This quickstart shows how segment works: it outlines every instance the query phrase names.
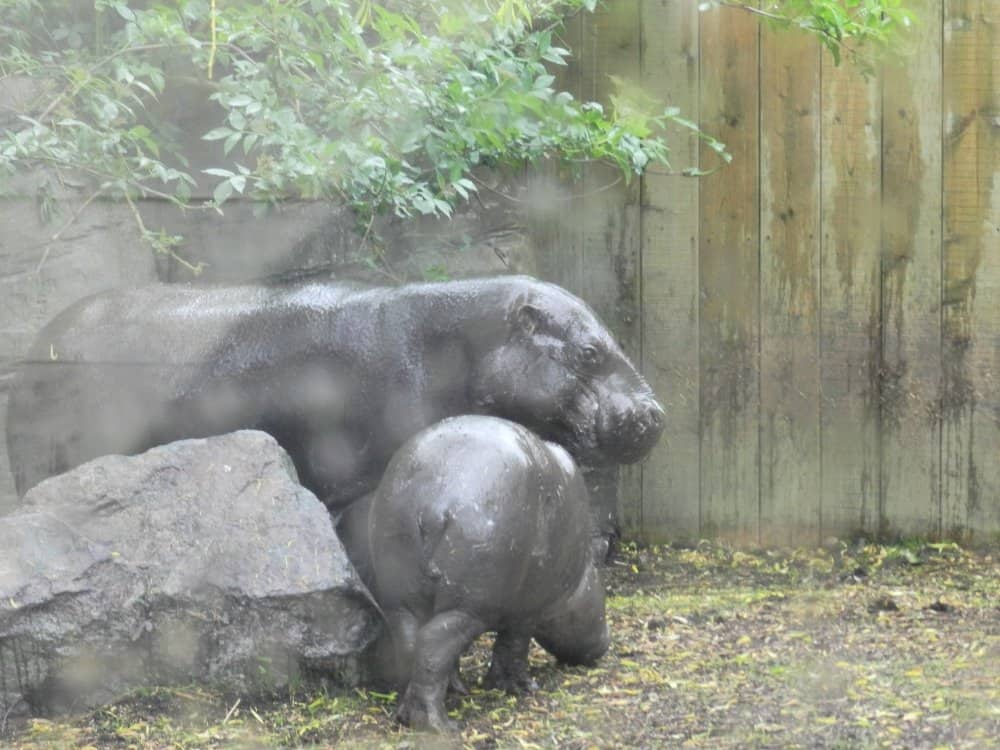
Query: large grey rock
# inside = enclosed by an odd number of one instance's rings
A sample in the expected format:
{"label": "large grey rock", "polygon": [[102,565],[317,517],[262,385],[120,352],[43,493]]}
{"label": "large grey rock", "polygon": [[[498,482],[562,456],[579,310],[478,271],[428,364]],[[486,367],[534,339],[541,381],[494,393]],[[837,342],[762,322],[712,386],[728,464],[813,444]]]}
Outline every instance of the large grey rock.
{"label": "large grey rock", "polygon": [[349,667],[355,655],[378,633],[379,618],[372,600],[347,559],[324,505],[297,483],[290,459],[271,437],[261,432],[244,431],[214,438],[180,441],[134,457],[107,456],[41,483],[26,495],[23,507],[3,519],[0,528],[0,715],[97,706],[142,685],[200,682],[241,693],[280,689],[318,671]]}

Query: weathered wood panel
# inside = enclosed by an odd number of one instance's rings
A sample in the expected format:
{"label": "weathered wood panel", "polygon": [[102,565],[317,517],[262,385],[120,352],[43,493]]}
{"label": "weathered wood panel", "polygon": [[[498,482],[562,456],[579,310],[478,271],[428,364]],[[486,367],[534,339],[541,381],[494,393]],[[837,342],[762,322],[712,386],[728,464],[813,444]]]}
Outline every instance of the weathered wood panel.
{"label": "weathered wood panel", "polygon": [[[533,237],[541,250],[538,258],[539,272],[542,277],[577,293],[581,288],[583,254],[580,247],[581,238],[576,218],[581,212],[573,195],[574,189],[568,177],[553,165],[547,164],[529,174],[530,184],[526,209],[530,214]],[[561,46],[575,52],[566,66],[553,66],[552,72],[556,77],[555,85],[579,98],[581,87],[581,50],[583,46],[584,15],[580,14],[569,20],[556,41]]]}
{"label": "weathered wood panel", "polygon": [[[616,336],[623,349],[636,361],[641,361],[639,243],[639,187],[637,179],[627,185],[616,170],[605,164],[587,165],[576,182],[563,179],[549,171],[540,181],[549,180],[539,199],[546,204],[539,219],[546,225],[541,234],[544,252],[539,265],[542,276],[560,284],[587,300]],[[638,82],[640,62],[640,3],[636,0],[601,6],[594,14],[582,14],[570,21],[563,35],[565,45],[574,51],[572,63],[559,73],[561,83],[581,101],[596,101],[609,108],[615,79]],[[618,471],[591,471],[588,483],[605,526],[615,518],[633,536],[640,530],[642,509],[641,466],[631,466]]]}
{"label": "weathered wood panel", "polygon": [[814,39],[803,34],[765,29],[762,35],[761,62],[761,293],[760,534],[762,544],[790,544],[806,541],[820,542],[819,309],[820,228],[820,48]]}
{"label": "weathered wood panel", "polygon": [[1000,531],[1000,276],[1000,106],[1000,18],[995,0],[944,0],[945,131],[944,136],[944,219],[945,223],[943,321],[942,523],[944,532],[959,538]]}
{"label": "weathered wood panel", "polygon": [[[639,288],[642,368],[669,409],[667,435],[643,470],[641,506],[629,495],[621,506],[628,531],[650,540],[719,536],[741,543],[798,544],[857,533],[996,539],[1000,532],[1000,104],[998,20],[995,0],[910,0],[921,19],[911,33],[909,55],[866,79],[847,63],[839,67],[815,43],[790,33],[761,29],[751,14],[727,7],[697,13],[695,0],[644,0],[639,4],[640,82],[648,93],[680,108],[730,147],[734,163],[697,184],[654,170],[642,182],[639,231],[616,231],[618,210],[600,204],[620,200],[632,211],[631,194],[605,191],[574,217],[578,248],[566,260],[578,275],[580,291],[617,325],[609,278],[632,300]],[[600,97],[602,74],[634,70],[634,48],[619,34],[633,24],[633,2],[611,3],[602,17],[628,18],[612,36],[579,32],[577,51],[587,60],[577,93]],[[673,133],[671,143],[680,163],[709,162],[711,154],[691,154],[691,140]],[[597,239],[602,229],[623,243],[615,252]],[[637,266],[628,244],[639,243]]]}
{"label": "weathered wood panel", "polygon": [[881,385],[882,511],[890,533],[908,536],[940,533],[940,425],[938,403],[941,382],[940,311],[941,279],[941,111],[927,103],[942,100],[941,0],[916,0],[911,4],[920,17],[903,59],[889,62],[883,71],[882,216],[883,271],[882,276],[882,346]]}
{"label": "weathered wood panel", "polygon": [[880,110],[878,81],[866,81],[855,69],[834,66],[824,56],[822,83],[823,106],[822,139],[822,249],[820,294],[821,420],[822,479],[821,486],[821,525],[824,534],[846,535],[862,530],[874,531],[879,523],[879,418],[878,387],[880,304]]}
{"label": "weathered wood panel", "polygon": [[[699,355],[699,290],[698,267],[699,231],[699,180],[653,168],[643,178],[641,189],[642,370],[666,407],[666,425],[663,438],[643,467],[641,535],[648,540],[697,539],[700,534]],[[687,114],[698,112],[698,12],[694,3],[661,0],[642,3],[642,87],[647,93]],[[673,132],[668,141],[675,170],[698,164],[698,143],[692,134]]]}
{"label": "weathered wood panel", "polygon": [[759,460],[758,421],[759,397],[759,281],[758,78],[759,28],[749,13],[703,13],[700,20],[700,125],[726,143],[734,159],[728,167],[701,179],[699,247],[700,331],[701,508],[702,534],[716,535],[740,543],[757,543],[759,536]]}
{"label": "weathered wood panel", "polygon": [[[640,244],[640,185],[637,179],[611,186],[619,177],[612,168],[596,166],[588,170],[583,203],[588,218],[593,221],[591,238],[585,246],[585,272],[583,293],[611,327],[624,351],[637,363],[642,360]],[[641,20],[639,0],[622,0],[600,6],[592,18],[588,41],[596,58],[605,63],[592,71],[588,99],[607,104],[615,90],[615,79],[628,83],[640,80]],[[619,470],[617,489],[618,519],[624,532],[633,537],[642,526],[642,465],[632,465]]]}

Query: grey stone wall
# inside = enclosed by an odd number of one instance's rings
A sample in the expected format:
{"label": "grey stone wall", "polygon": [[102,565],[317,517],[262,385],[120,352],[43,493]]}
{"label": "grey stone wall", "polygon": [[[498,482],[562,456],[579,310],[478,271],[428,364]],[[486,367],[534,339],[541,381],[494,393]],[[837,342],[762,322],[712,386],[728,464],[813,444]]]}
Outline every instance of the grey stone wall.
{"label": "grey stone wall", "polygon": [[[125,204],[93,203],[66,227],[83,200],[73,188],[56,188],[54,205],[43,204],[22,190],[12,196],[0,198],[0,424],[6,424],[7,392],[26,350],[41,327],[59,311],[80,298],[114,286],[147,283],[157,278],[152,254],[144,247],[130,211]],[[6,453],[6,439],[0,442],[0,511],[8,511],[16,499]],[[58,239],[51,239],[65,226]]]}

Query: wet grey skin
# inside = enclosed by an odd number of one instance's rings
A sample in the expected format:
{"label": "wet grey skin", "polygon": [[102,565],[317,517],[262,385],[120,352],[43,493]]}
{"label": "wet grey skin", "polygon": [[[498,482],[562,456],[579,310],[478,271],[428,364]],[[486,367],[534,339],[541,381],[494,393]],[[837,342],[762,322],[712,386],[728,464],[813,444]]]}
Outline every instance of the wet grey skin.
{"label": "wet grey skin", "polygon": [[164,285],[104,293],[84,299],[60,314],[38,335],[11,388],[6,437],[19,495],[40,481],[102,454],[136,454],[157,444],[251,428],[270,432],[291,455],[302,483],[335,511],[373,489],[394,450],[421,429],[451,415],[478,413],[507,417],[566,447],[580,463],[597,466],[637,461],[649,452],[663,429],[663,412],[650,389],[588,306],[562,288],[530,278],[512,276],[385,288],[324,281],[228,286]]}
{"label": "wet grey skin", "polygon": [[609,646],[604,590],[587,543],[591,523],[587,491],[574,461],[561,446],[543,441],[522,426],[493,417],[470,415],[447,419],[417,434],[394,455],[375,493],[346,511],[339,529],[350,556],[381,606],[388,626],[376,644],[371,663],[380,683],[401,691],[396,718],[412,727],[448,731],[455,726],[447,717],[444,702],[449,687],[464,691],[456,669],[460,656],[478,635],[494,630],[497,635],[484,685],[517,693],[533,687],[527,668],[527,654],[532,637],[563,663],[591,664],[604,654]]}

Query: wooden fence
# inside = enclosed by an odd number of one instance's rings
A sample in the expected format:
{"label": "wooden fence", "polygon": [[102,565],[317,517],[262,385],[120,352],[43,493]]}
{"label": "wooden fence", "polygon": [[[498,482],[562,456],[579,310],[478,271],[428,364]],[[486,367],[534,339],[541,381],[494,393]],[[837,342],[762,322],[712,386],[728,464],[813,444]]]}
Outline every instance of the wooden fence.
{"label": "wooden fence", "polygon": [[[1000,8],[998,0],[907,0],[921,15],[910,54],[900,63],[886,63],[870,81],[848,66],[837,67],[810,37],[762,28],[750,14],[733,8],[698,12],[698,0],[609,0],[595,18],[571,25],[567,41],[579,58],[563,79],[580,97],[606,100],[613,75],[633,82],[687,114],[728,145],[734,162],[708,177],[690,179],[655,170],[638,183],[608,187],[614,175],[591,169],[570,206],[546,222],[543,273],[590,299],[641,366],[668,410],[667,433],[652,458],[620,479],[619,514],[626,533],[653,541],[715,536],[745,544],[800,544],[860,532],[996,541],[1000,536]],[[712,153],[679,134],[671,139],[676,165],[712,164]]]}

